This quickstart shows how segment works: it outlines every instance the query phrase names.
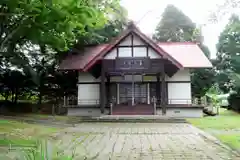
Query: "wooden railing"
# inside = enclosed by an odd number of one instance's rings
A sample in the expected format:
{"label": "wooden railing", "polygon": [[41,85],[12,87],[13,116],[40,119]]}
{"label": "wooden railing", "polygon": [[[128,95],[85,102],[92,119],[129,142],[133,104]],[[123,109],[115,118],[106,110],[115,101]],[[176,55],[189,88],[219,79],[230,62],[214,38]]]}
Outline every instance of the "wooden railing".
{"label": "wooden railing", "polygon": [[64,105],[62,106],[67,107],[74,107],[89,106],[97,106],[95,107],[99,106],[100,102],[100,100],[98,99],[78,99],[78,97],[76,96],[68,96],[70,97],[65,96],[64,99]]}
{"label": "wooden railing", "polygon": [[170,104],[174,105],[177,104],[181,105],[182,104],[186,105],[190,105],[194,104],[192,100],[190,99],[168,99],[168,105],[172,105]]}

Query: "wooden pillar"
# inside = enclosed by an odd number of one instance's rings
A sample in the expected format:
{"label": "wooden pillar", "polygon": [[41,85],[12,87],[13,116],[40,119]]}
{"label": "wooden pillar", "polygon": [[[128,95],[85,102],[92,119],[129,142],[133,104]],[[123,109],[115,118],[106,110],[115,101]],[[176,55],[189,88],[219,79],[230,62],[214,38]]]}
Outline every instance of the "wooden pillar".
{"label": "wooden pillar", "polygon": [[150,104],[151,99],[150,94],[150,83],[147,83],[147,104]]}
{"label": "wooden pillar", "polygon": [[132,106],[136,105],[135,104],[135,86],[134,79],[134,75],[132,73]]}
{"label": "wooden pillar", "polygon": [[156,89],[156,100],[157,98],[156,103],[159,104],[160,98],[160,75],[161,74],[157,73],[157,77],[155,78],[157,78]]}
{"label": "wooden pillar", "polygon": [[106,98],[105,95],[106,97],[106,93],[105,78],[105,73],[103,65],[102,64],[101,73],[101,77],[100,92],[100,105],[101,113],[104,113],[104,111],[106,103],[105,100],[106,102]]}
{"label": "wooden pillar", "polygon": [[116,100],[117,98],[117,104],[121,103],[120,102],[120,99],[119,90],[120,92],[119,87],[119,83],[117,83],[117,95]]}
{"label": "wooden pillar", "polygon": [[166,101],[167,95],[166,84],[165,77],[165,73],[164,64],[162,65],[161,74],[161,99],[162,113],[165,114],[166,114],[166,110],[167,100]]}
{"label": "wooden pillar", "polygon": [[106,95],[107,103],[107,107],[109,107],[112,99],[112,97],[110,97],[110,77],[108,74],[107,78],[106,89]]}

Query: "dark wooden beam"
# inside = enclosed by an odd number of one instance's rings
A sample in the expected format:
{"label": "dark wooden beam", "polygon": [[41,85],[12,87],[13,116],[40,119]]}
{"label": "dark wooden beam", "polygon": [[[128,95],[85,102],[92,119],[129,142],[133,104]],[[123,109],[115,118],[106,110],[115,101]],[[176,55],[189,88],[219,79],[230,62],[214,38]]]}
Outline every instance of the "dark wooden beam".
{"label": "dark wooden beam", "polygon": [[147,45],[146,52],[147,57],[149,57],[149,47]]}
{"label": "dark wooden beam", "polygon": [[156,78],[157,78],[156,87],[156,92],[157,104],[159,104],[160,100],[160,86],[161,88],[160,83],[160,75],[161,74],[157,73]]}
{"label": "dark wooden beam", "polygon": [[107,103],[107,107],[110,106],[111,99],[110,94],[110,77],[108,74],[107,76],[106,79],[107,77],[106,89],[106,93]]}
{"label": "dark wooden beam", "polygon": [[119,57],[119,47],[115,48],[117,49],[117,57]]}
{"label": "dark wooden beam", "polygon": [[132,51],[131,56],[134,57],[134,52],[133,45],[134,37],[132,33],[131,36],[131,53]]}
{"label": "dark wooden beam", "polygon": [[167,90],[166,86],[165,75],[164,66],[165,66],[163,62],[161,72],[161,99],[162,113],[165,114],[166,114],[166,109],[167,95]]}
{"label": "dark wooden beam", "polygon": [[105,71],[103,65],[102,66],[101,73],[101,77],[100,92],[100,99],[101,113],[104,113],[106,102],[105,103],[106,100],[106,96],[105,98],[106,93],[105,78]]}

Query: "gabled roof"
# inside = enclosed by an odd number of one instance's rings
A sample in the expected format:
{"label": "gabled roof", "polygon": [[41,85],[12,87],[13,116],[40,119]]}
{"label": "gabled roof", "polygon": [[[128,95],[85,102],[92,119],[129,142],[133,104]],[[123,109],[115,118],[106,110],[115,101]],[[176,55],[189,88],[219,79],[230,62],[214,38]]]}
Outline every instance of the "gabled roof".
{"label": "gabled roof", "polygon": [[126,30],[123,32],[118,37],[111,41],[111,43],[107,46],[100,52],[98,56],[97,56],[88,63],[84,69],[84,71],[87,71],[92,65],[96,63],[96,61],[100,60],[101,59],[110,51],[126,37],[130,34],[132,33],[137,35],[138,36],[146,43],[151,47],[161,56],[163,56],[163,58],[168,59],[179,68],[182,68],[183,66],[169,54],[163,50],[152,40],[144,34],[131,22]]}
{"label": "gabled roof", "polygon": [[207,68],[212,67],[211,63],[201,50],[196,43],[186,42],[172,42],[160,43],[156,43],[144,34],[132,23],[122,34],[113,40],[108,44],[102,44],[97,46],[91,47],[87,47],[81,54],[75,55],[70,55],[60,63],[60,70],[79,70],[86,71],[92,67],[98,60],[100,60],[126,37],[130,34],[135,34],[138,36],[146,43],[156,51],[159,55],[168,60],[172,62],[176,67],[181,68]]}

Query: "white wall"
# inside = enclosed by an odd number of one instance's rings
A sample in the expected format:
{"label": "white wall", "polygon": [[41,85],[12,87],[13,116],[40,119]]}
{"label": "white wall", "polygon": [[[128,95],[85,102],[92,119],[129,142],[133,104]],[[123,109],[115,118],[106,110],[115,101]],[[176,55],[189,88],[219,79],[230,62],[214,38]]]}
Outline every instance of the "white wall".
{"label": "white wall", "polygon": [[161,58],[161,56],[151,48],[149,48],[148,54],[151,59],[160,58]]}
{"label": "white wall", "polygon": [[145,47],[134,47],[133,50],[133,57],[147,57],[147,48]]}
{"label": "white wall", "polygon": [[184,108],[177,107],[173,108],[167,108],[166,113],[166,115],[163,115],[162,113],[162,109],[157,108],[157,115],[169,117],[180,118],[198,118],[203,116],[203,109],[201,108]]}
{"label": "white wall", "polygon": [[177,83],[173,82],[175,83],[168,83],[168,103],[171,104],[191,104],[191,83]]}
{"label": "white wall", "polygon": [[131,47],[122,47],[124,48],[119,48],[119,57],[132,57],[132,51]]}
{"label": "white wall", "polygon": [[108,53],[104,58],[105,59],[115,59],[117,56],[117,49],[114,49]]}
{"label": "white wall", "polygon": [[189,69],[182,69],[184,70],[180,70],[171,77],[166,76],[166,81],[191,81],[190,73]]}
{"label": "white wall", "polygon": [[131,35],[130,35],[124,39],[119,45],[120,46],[124,46],[131,45],[131,41],[132,43],[131,39]]}
{"label": "white wall", "polygon": [[138,36],[134,35],[133,40],[133,45],[145,45],[145,44]]}
{"label": "white wall", "polygon": [[80,84],[78,84],[78,105],[95,105],[99,104],[100,94],[99,95],[100,89],[100,88],[99,84],[82,84],[80,83],[96,82],[100,82],[100,80],[93,77],[90,73],[80,72],[79,73],[78,80]]}
{"label": "white wall", "polygon": [[198,118],[203,116],[203,113],[202,108],[168,108],[166,112],[166,116],[171,117],[175,117],[190,118]]}
{"label": "white wall", "polygon": [[99,91],[100,93],[100,88],[99,84],[78,84],[78,105],[96,105],[96,107],[99,103],[100,96]]}

